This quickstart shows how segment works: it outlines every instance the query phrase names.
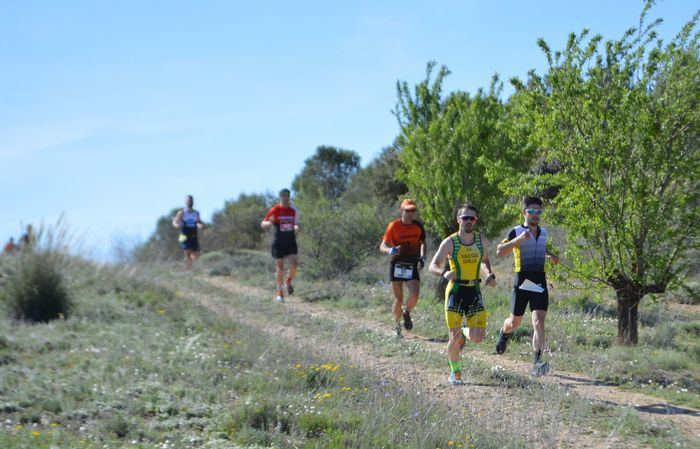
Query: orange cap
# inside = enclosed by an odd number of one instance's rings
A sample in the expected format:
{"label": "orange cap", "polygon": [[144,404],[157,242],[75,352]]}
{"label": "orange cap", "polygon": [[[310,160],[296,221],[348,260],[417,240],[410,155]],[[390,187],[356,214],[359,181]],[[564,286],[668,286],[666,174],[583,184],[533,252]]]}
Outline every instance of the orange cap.
{"label": "orange cap", "polygon": [[411,199],[404,199],[401,204],[401,209],[404,210],[416,210],[417,206],[415,202]]}

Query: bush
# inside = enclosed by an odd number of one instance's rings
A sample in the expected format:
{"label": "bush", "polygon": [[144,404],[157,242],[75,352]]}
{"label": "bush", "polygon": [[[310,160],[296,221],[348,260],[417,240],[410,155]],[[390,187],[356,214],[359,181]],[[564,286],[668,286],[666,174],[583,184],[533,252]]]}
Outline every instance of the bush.
{"label": "bush", "polygon": [[331,279],[347,276],[349,272],[361,264],[368,256],[377,252],[385,226],[388,221],[384,215],[368,204],[346,204],[336,208],[327,201],[320,200],[307,204],[303,204],[303,216],[302,229],[299,238],[304,273],[313,278]]}
{"label": "bush", "polygon": [[61,262],[63,258],[49,251],[23,253],[18,260],[15,272],[11,275],[7,287],[7,299],[10,313],[13,318],[35,322],[46,322],[50,320],[68,316],[72,306],[72,301],[59,268]]}

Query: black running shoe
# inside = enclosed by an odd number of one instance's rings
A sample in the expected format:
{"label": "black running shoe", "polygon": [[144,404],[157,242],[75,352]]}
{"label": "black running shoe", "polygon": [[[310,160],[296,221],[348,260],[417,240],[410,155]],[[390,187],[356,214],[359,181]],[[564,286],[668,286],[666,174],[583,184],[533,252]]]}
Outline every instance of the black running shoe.
{"label": "black running shoe", "polygon": [[510,336],[510,335],[503,332],[502,328],[499,333],[499,339],[496,345],[496,352],[499,354],[503,354],[506,350],[508,344],[508,340]]}
{"label": "black running shoe", "polygon": [[534,363],[533,370],[532,368],[531,374],[533,377],[537,377],[548,374],[549,370],[549,366],[548,362],[543,362],[539,361]]}
{"label": "black running shoe", "polygon": [[407,308],[403,308],[403,315],[402,313],[403,319],[403,324],[405,329],[407,330],[411,330],[412,328],[412,322],[409,310]]}
{"label": "black running shoe", "polygon": [[292,285],[291,281],[288,281],[287,280],[286,285],[287,294],[291,296],[293,294],[294,290],[293,286]]}

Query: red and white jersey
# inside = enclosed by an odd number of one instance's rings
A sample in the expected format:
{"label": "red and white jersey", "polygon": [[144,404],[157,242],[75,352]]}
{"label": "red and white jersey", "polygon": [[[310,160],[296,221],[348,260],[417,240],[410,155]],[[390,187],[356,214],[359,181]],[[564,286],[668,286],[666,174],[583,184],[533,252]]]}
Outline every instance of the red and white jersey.
{"label": "red and white jersey", "polygon": [[299,215],[297,211],[294,207],[286,207],[280,204],[277,204],[271,208],[265,216],[264,220],[269,221],[270,217],[274,217],[274,223],[276,230],[275,235],[275,239],[279,239],[286,240],[295,238],[294,230],[294,226],[299,224]]}

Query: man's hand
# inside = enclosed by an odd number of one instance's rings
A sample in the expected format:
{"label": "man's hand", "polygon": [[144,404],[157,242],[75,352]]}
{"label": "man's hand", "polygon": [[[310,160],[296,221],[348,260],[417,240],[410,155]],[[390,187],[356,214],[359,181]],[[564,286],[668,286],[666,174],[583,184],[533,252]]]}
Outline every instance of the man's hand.
{"label": "man's hand", "polygon": [[391,247],[388,253],[389,256],[392,257],[396,256],[400,254],[400,245],[392,247]]}
{"label": "man's hand", "polygon": [[532,236],[529,229],[527,230],[518,236],[517,240],[519,241],[524,240],[529,240]]}
{"label": "man's hand", "polygon": [[559,257],[553,254],[547,254],[547,256],[552,263],[556,265],[557,264],[559,263]]}
{"label": "man's hand", "polygon": [[455,281],[457,278],[456,274],[454,272],[447,270],[443,275],[444,278],[450,281]]}
{"label": "man's hand", "polygon": [[485,280],[486,285],[493,287],[496,287],[496,277],[494,273],[492,273],[486,278],[486,282]]}

